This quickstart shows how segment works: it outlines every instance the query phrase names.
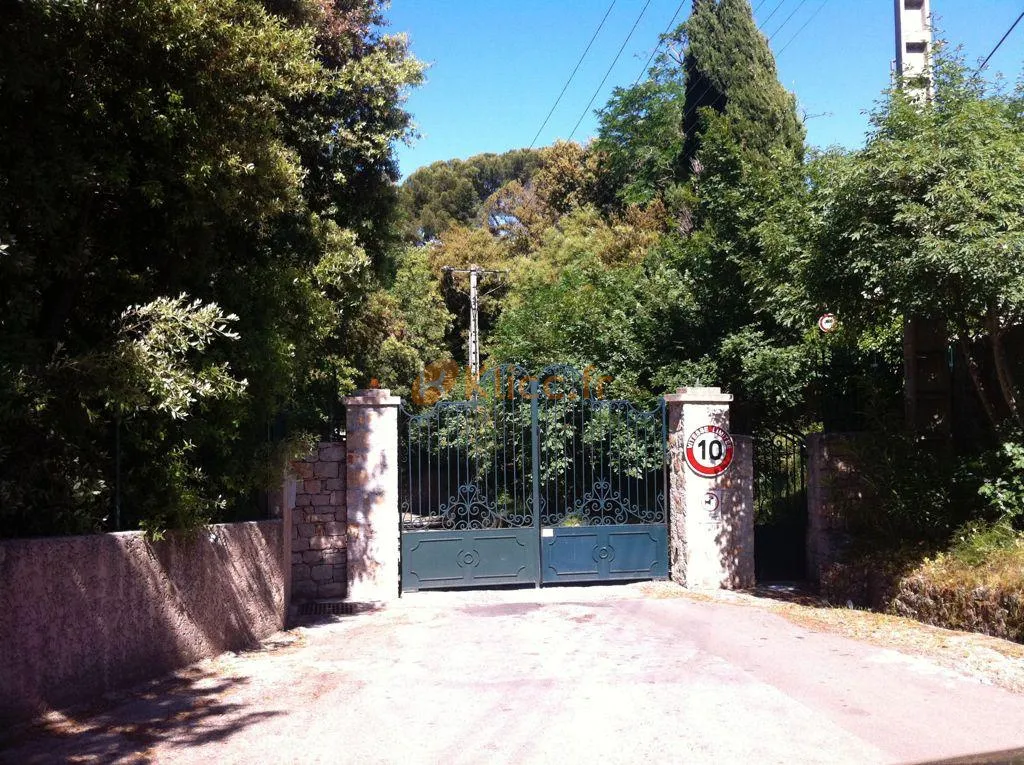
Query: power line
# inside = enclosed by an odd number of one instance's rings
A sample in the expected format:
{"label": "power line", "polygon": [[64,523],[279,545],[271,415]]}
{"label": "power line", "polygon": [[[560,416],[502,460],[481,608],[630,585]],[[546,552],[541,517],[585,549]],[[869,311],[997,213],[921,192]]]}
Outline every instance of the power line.
{"label": "power line", "polygon": [[999,49],[1020,22],[1024,17],[1024,11],[1021,13],[986,58],[976,72],[975,75],[980,74],[987,66],[990,60]]}
{"label": "power line", "polygon": [[617,0],[612,0],[600,23],[594,33],[576,64],[573,70],[539,129],[530,145],[531,150],[532,149],[544,128],[547,124],[561,100],[590,49],[604,25]]}
{"label": "power line", "polygon": [[679,13],[687,0],[681,0],[664,32],[659,37],[658,42],[647,61],[644,67],[638,75],[632,86],[636,87],[643,75],[648,71],[655,56],[662,44],[662,40],[671,30]]}
{"label": "power line", "polygon": [[804,5],[806,4],[807,0],[802,0],[796,7],[775,31],[767,38],[769,43],[789,22],[800,9]]}
{"label": "power line", "polygon": [[599,93],[636,29],[650,4],[651,0],[647,0],[641,11],[612,62],[570,134],[570,141],[584,118],[589,112],[591,106]]}
{"label": "power line", "polygon": [[776,54],[776,57],[780,56],[789,46],[804,30],[813,20],[827,4],[830,0],[824,0],[821,4],[807,19],[804,23]]}
{"label": "power line", "polygon": [[762,29],[781,7],[785,2],[787,0],[780,0],[775,7],[759,26],[758,28]]}

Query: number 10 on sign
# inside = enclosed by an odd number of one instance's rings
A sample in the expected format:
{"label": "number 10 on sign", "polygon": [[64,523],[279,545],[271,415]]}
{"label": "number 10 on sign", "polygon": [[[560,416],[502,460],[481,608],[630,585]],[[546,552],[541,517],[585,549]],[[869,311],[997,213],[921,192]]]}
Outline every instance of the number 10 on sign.
{"label": "number 10 on sign", "polygon": [[714,477],[722,474],[728,469],[732,462],[734,454],[734,443],[729,433],[723,428],[713,425],[706,425],[695,430],[688,438],[686,444],[686,460],[689,467],[697,474],[706,477]]}

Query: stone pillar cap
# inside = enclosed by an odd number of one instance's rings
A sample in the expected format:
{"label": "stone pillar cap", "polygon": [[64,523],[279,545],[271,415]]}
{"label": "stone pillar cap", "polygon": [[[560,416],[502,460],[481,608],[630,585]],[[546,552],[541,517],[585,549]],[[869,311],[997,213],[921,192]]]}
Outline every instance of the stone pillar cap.
{"label": "stone pillar cap", "polygon": [[729,403],[733,401],[733,394],[723,393],[719,387],[680,387],[675,394],[667,394],[664,398],[667,403]]}
{"label": "stone pillar cap", "polygon": [[351,396],[346,397],[344,400],[346,406],[397,406],[402,402],[400,397],[391,395],[390,389],[376,388],[358,390]]}

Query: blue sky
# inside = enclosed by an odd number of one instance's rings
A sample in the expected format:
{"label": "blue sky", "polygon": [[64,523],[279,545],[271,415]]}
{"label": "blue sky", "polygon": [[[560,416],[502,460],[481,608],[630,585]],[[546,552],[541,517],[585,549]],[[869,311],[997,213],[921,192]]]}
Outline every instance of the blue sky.
{"label": "blue sky", "polygon": [[[412,92],[407,104],[422,135],[411,148],[400,144],[397,151],[403,176],[433,161],[529,146],[612,0],[392,0],[389,31],[408,33],[413,54],[430,65],[425,84]],[[757,20],[772,37],[782,83],[795,94],[807,115],[808,138],[812,145],[860,146],[868,123],[865,113],[887,85],[894,52],[893,1],[886,0],[753,0]],[[568,137],[579,117],[586,114],[574,138],[582,141],[593,135],[597,124],[591,110],[605,104],[614,86],[632,85],[679,4],[679,0],[652,0],[629,42],[589,111],[585,108],[647,0],[616,0],[613,10],[536,145],[540,146]],[[988,53],[1024,7],[1024,0],[932,0],[932,10],[948,41],[963,45],[968,61],[974,62]],[[1024,61],[1024,21],[990,62],[989,70],[1017,79]],[[689,11],[691,0],[684,0],[678,23]]]}

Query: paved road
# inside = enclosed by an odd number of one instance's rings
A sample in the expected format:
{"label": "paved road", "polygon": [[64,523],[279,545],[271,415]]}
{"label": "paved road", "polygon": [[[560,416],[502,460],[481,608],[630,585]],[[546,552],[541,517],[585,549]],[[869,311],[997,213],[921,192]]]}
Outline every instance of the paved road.
{"label": "paved road", "polygon": [[799,627],[763,609],[677,598],[646,599],[634,588],[559,588],[540,591],[419,594],[405,598],[398,606],[300,630],[298,639],[268,651],[224,657],[196,669],[186,681],[167,681],[59,727],[52,736],[27,738],[5,756],[12,762],[47,762],[74,755],[81,761],[152,761],[174,763],[603,763],[838,763],[917,762],[1024,747],[1024,697],[896,652]]}

